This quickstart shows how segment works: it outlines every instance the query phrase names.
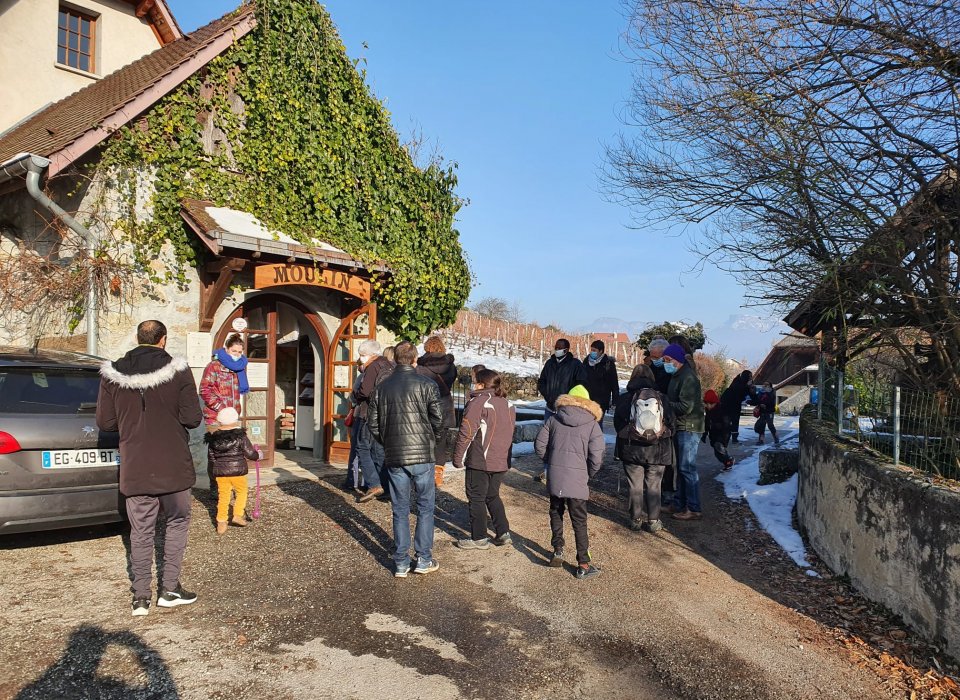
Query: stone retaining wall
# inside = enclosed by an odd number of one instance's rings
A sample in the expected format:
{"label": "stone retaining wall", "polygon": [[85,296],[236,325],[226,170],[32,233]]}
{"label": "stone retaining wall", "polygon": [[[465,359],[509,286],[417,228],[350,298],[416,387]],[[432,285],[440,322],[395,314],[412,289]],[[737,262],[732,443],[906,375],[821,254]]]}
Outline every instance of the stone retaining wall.
{"label": "stone retaining wall", "polygon": [[835,573],[848,575],[854,585],[870,599],[885,604],[925,637],[941,642],[955,658],[960,657],[960,492],[932,484],[908,470],[899,469],[851,441],[839,438],[826,422],[816,420],[815,413],[807,411],[801,419],[799,483],[797,518],[813,549]]}

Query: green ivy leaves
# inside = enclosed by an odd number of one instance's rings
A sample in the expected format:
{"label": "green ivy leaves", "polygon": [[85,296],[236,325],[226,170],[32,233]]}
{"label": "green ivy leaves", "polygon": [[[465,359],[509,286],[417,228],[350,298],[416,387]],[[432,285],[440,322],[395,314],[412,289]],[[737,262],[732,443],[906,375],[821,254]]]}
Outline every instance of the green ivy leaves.
{"label": "green ivy leaves", "polygon": [[[256,29],[151,110],[140,123],[121,129],[106,149],[99,165],[116,178],[126,204],[123,231],[131,239],[139,267],[150,272],[166,241],[171,240],[177,255],[171,270],[152,275],[154,281],[187,280],[184,273],[198,255],[179,218],[180,201],[187,196],[251,212],[269,226],[303,242],[326,241],[368,263],[384,261],[393,274],[373,281],[382,322],[404,339],[414,339],[452,322],[468,296],[473,281],[453,221],[463,202],[455,193],[457,181],[454,166],[418,169],[400,143],[383,105],[371,94],[351,62],[326,11],[313,0],[257,0]],[[138,177],[153,176],[152,217],[144,221],[134,216]],[[222,134],[211,153],[204,148],[204,132]]]}

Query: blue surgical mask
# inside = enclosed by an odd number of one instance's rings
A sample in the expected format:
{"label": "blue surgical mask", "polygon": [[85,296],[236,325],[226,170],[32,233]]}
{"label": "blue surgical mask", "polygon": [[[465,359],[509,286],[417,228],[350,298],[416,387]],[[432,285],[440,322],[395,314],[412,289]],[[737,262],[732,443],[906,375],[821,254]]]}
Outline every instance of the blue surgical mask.
{"label": "blue surgical mask", "polygon": [[653,365],[657,367],[663,367],[664,365],[664,361],[662,357],[653,360]]}
{"label": "blue surgical mask", "polygon": [[567,351],[564,349],[556,349],[554,355],[559,359],[560,359],[564,357]]}
{"label": "blue surgical mask", "polygon": [[677,365],[670,363],[664,363],[663,366],[665,371],[669,374],[674,374],[678,369]]}
{"label": "blue surgical mask", "polygon": [[589,358],[592,360],[597,360],[599,357],[599,353],[596,351],[591,351],[589,354]]}

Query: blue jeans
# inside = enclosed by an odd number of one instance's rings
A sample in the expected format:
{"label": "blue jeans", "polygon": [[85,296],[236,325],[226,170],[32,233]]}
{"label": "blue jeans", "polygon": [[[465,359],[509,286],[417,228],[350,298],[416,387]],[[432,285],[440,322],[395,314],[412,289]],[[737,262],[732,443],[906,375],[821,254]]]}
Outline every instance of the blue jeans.
{"label": "blue jeans", "polygon": [[359,459],[364,482],[367,489],[381,487],[381,472],[383,468],[384,452],[383,448],[373,437],[366,424],[366,420],[361,419],[361,426],[357,428],[358,436],[357,454]]}
{"label": "blue jeans", "polygon": [[429,563],[432,559],[432,548],[434,540],[434,515],[436,490],[434,466],[431,462],[400,467],[392,467],[387,470],[392,498],[393,528],[396,549],[394,555],[397,570],[405,571],[410,566],[410,532],[411,486],[415,487],[417,496],[417,519],[413,545],[419,563]]}
{"label": "blue jeans", "polygon": [[694,512],[701,512],[701,507],[699,489],[699,477],[696,465],[697,454],[702,434],[688,431],[679,431],[676,435],[678,477],[678,490],[675,497],[675,507],[680,510],[687,509]]}

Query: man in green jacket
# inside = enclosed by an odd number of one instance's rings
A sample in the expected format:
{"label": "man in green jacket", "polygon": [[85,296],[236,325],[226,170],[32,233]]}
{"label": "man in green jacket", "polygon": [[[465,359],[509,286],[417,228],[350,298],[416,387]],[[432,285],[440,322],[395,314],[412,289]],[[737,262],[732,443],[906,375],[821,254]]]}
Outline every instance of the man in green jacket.
{"label": "man in green jacket", "polygon": [[699,478],[696,462],[700,440],[705,428],[705,418],[700,381],[695,371],[687,360],[685,350],[679,345],[671,344],[663,352],[664,368],[671,376],[667,397],[676,418],[675,443],[679,476],[674,505],[671,510],[676,520],[698,520],[702,518],[699,487]]}

